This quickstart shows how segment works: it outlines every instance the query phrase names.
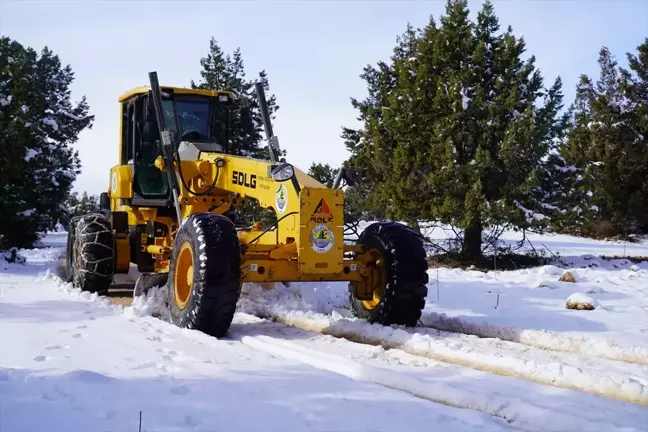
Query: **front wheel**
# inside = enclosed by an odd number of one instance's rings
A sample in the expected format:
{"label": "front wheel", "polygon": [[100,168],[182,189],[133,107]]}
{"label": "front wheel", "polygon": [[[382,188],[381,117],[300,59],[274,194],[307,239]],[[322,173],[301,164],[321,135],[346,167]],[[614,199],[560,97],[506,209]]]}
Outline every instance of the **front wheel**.
{"label": "front wheel", "polygon": [[357,242],[365,248],[358,258],[365,262],[368,269],[368,276],[362,282],[350,282],[349,287],[350,302],[355,316],[373,323],[415,326],[424,308],[428,281],[426,253],[420,236],[408,226],[394,222],[379,222],[366,227]]}
{"label": "front wheel", "polygon": [[168,279],[170,314],[172,322],[179,327],[196,329],[212,336],[219,337],[225,335],[231,324],[241,291],[240,248],[236,230],[231,220],[226,217],[209,213],[199,213],[190,216],[179,229],[175,237]]}

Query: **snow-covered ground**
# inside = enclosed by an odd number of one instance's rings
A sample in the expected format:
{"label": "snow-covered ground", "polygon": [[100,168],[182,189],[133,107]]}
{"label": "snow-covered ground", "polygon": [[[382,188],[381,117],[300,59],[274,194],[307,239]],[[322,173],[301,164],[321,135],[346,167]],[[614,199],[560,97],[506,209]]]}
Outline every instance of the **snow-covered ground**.
{"label": "snow-covered ground", "polygon": [[[569,265],[504,272],[465,271],[454,269],[430,269],[429,295],[419,327],[407,329],[372,325],[349,316],[346,283],[276,284],[274,291],[247,283],[229,336],[218,340],[194,331],[179,329],[164,321],[164,289],[156,290],[130,307],[117,306],[102,298],[77,291],[57,278],[52,268],[64,245],[65,233],[48,235],[40,249],[20,251],[27,259],[26,265],[0,263],[0,432],[44,430],[51,431],[89,430],[110,431],[137,430],[141,411],[143,431],[339,430],[344,431],[478,431],[518,430],[539,431],[644,431],[648,422],[648,263],[599,259],[596,255],[648,256],[648,245],[593,241],[565,236],[542,236],[532,240],[569,259]],[[564,303],[574,293],[585,293],[599,305],[595,310],[568,310]],[[558,282],[565,269],[572,272],[577,282]],[[160,311],[161,319],[150,316]]]}

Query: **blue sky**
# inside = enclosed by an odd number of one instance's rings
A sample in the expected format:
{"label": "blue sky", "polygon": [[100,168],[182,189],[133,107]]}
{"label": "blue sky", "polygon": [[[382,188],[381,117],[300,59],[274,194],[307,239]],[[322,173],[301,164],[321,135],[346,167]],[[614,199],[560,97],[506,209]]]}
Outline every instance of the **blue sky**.
{"label": "blue sky", "polygon": [[[206,55],[211,37],[216,38],[227,53],[241,47],[248,77],[265,68],[268,73],[272,92],[276,94],[280,107],[274,127],[283,148],[287,149],[289,161],[306,170],[313,160],[337,165],[348,156],[339,134],[342,126],[357,126],[356,113],[350,105],[350,97],[363,98],[366,88],[359,76],[364,65],[389,57],[397,35],[403,32],[408,22],[422,28],[432,14],[437,19],[444,11],[445,1],[113,1],[30,1],[0,0],[0,33],[39,50],[45,45],[58,54],[64,64],[71,64],[76,77],[72,90],[74,100],[85,95],[96,118],[93,128],[82,133],[77,144],[84,170],[77,180],[74,190],[98,193],[108,189],[109,170],[118,160],[118,96],[134,86],[147,85],[148,71],[157,70],[162,83],[177,86],[188,86],[191,79],[199,80],[200,58]],[[528,53],[536,55],[538,65],[547,83],[562,76],[567,105],[572,99],[578,76],[582,73],[597,76],[597,52],[604,44],[625,64],[625,52],[632,51],[648,34],[648,1],[507,0],[493,2],[502,28],[511,25],[516,33],[525,37]],[[482,0],[468,2],[473,17],[482,4]]]}

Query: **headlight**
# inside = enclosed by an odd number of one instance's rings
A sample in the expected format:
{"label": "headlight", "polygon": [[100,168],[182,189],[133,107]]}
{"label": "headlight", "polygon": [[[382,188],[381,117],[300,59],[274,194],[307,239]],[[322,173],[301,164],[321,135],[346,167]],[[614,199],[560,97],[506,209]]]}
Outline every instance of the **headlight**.
{"label": "headlight", "polygon": [[293,166],[287,163],[283,163],[272,170],[272,177],[275,181],[280,182],[286,181],[290,179],[294,176],[294,171]]}

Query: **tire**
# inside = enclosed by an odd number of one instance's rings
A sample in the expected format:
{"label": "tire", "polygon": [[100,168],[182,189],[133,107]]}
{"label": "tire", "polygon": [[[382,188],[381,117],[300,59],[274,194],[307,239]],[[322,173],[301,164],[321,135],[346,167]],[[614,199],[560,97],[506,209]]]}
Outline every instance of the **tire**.
{"label": "tire", "polygon": [[71,271],[71,280],[74,286],[84,291],[106,294],[113,279],[115,254],[114,245],[114,236],[110,220],[102,214],[89,214],[79,217],[74,224],[74,229],[69,231],[72,235],[68,235],[68,264]]}
{"label": "tire", "polygon": [[76,226],[80,217],[77,216],[70,219],[68,226],[68,230],[65,259],[64,271],[61,276],[65,282],[72,282],[74,273],[73,264],[73,258],[74,254],[73,249],[76,236],[75,235]]}
{"label": "tire", "polygon": [[156,286],[162,287],[167,284],[168,277],[168,273],[142,273],[137,279],[134,287],[133,294],[133,298],[139,297],[140,295],[144,295],[152,288]]}
{"label": "tire", "polygon": [[241,291],[240,247],[235,227],[229,218],[209,213],[199,213],[190,216],[179,229],[174,240],[174,247],[171,258],[168,283],[169,291],[169,306],[171,322],[182,328],[196,329],[214,337],[223,337],[230,327]]}
{"label": "tire", "polygon": [[427,272],[428,266],[426,254],[421,237],[409,227],[395,222],[378,222],[367,227],[359,237],[358,242],[369,250],[373,249],[378,251],[384,263],[384,292],[378,304],[370,308],[366,307],[362,300],[356,298],[354,291],[355,283],[351,282],[349,286],[350,303],[355,316],[373,323],[379,323],[385,325],[395,325],[415,326],[420,318],[427,294],[427,284],[429,280]]}

